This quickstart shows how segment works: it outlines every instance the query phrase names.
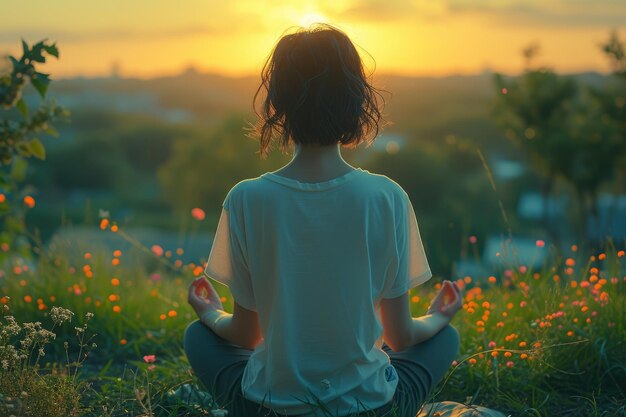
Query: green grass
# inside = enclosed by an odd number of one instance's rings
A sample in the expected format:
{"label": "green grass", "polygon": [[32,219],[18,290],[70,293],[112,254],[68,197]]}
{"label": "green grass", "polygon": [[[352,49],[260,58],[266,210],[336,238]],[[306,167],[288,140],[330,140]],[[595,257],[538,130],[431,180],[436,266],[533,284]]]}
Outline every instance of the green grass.
{"label": "green grass", "polygon": [[[626,297],[625,255],[609,245],[604,253],[585,254],[572,251],[562,259],[551,253],[549,262],[541,271],[530,271],[519,265],[511,265],[491,282],[485,276],[459,279],[464,285],[464,307],[451,322],[461,332],[461,353],[447,375],[434,390],[429,401],[448,400],[487,406],[515,416],[626,416]],[[151,250],[138,245],[118,256],[103,249],[71,260],[61,246],[41,254],[36,263],[36,271],[16,268],[18,260],[6,265],[0,281],[0,300],[5,305],[3,314],[14,316],[20,323],[40,321],[47,328],[52,328],[51,307],[60,306],[75,312],[72,322],[55,327],[56,338],[47,345],[36,374],[49,378],[70,375],[47,384],[59,387],[59,398],[73,398],[59,407],[59,415],[73,415],[68,408],[80,415],[135,416],[155,415],[160,416],[209,415],[208,409],[194,409],[177,400],[171,393],[186,384],[199,384],[191,372],[182,348],[183,330],[196,315],[186,301],[187,286],[201,271],[202,258],[191,264],[177,262],[176,248],[169,248],[171,256],[154,256],[150,272],[132,259]],[[436,277],[411,293],[412,314],[416,316],[424,314],[441,278]],[[33,378],[11,382],[33,398],[43,391]],[[1,405],[15,400],[16,395],[0,384],[0,414],[7,411]],[[216,284],[227,310],[232,312],[232,299],[226,287]],[[143,355],[156,355],[156,363],[144,363]],[[48,406],[34,404],[33,409],[49,410]],[[85,317],[89,311],[95,315],[89,320]],[[8,374],[0,368],[3,381]]]}

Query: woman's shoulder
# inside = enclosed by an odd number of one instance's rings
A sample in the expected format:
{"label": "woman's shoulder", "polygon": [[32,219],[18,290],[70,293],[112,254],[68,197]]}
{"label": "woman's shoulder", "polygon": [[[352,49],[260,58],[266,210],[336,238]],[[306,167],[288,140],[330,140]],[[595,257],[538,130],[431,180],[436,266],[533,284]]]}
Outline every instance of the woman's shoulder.
{"label": "woman's shoulder", "polygon": [[372,189],[378,190],[397,198],[398,198],[403,200],[409,196],[399,183],[386,175],[382,174],[375,173],[368,171],[364,171],[369,175],[365,176],[365,177]]}

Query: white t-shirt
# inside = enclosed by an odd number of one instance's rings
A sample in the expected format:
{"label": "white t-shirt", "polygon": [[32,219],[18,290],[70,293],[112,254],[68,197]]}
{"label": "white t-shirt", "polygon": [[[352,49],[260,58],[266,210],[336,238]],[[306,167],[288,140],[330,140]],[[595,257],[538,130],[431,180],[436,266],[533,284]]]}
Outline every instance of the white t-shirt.
{"label": "white t-shirt", "polygon": [[236,302],[244,308],[258,312],[263,339],[251,355],[243,374],[241,389],[245,397],[285,415],[324,416],[322,410],[314,411],[320,401],[335,415],[346,415],[383,406],[392,400],[399,379],[388,356],[382,349],[382,328],[379,311],[380,298],[397,298],[432,276],[421,240],[417,222],[409,197],[399,184],[387,177],[358,168],[337,178],[317,183],[305,183],[269,172],[255,178],[240,181],[227,193],[205,271],[207,276],[228,286]]}

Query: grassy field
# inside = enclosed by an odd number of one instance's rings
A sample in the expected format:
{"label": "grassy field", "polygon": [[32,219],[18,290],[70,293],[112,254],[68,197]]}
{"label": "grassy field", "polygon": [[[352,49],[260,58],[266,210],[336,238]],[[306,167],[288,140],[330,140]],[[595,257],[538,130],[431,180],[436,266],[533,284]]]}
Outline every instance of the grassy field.
{"label": "grassy field", "polygon": [[[77,415],[100,416],[164,416],[209,415],[216,406],[191,387],[197,384],[182,350],[182,332],[195,315],[185,298],[189,282],[202,273],[204,259],[185,264],[179,259],[183,251],[177,248],[145,247],[138,244],[125,251],[84,253],[71,259],[60,245],[52,251],[42,251],[33,265],[13,258],[0,276],[0,298],[4,318],[0,318],[0,415],[67,416]],[[549,251],[550,262],[536,272],[523,265],[511,265],[495,277],[462,277],[457,280],[464,288],[464,306],[451,323],[461,332],[461,353],[432,395],[430,401],[450,400],[488,406],[515,416],[626,416],[626,281],[624,252],[609,245],[600,253],[581,253],[575,245],[559,258],[554,249],[537,240],[536,251]],[[410,292],[413,316],[423,315],[444,277],[438,277]],[[131,241],[122,228],[106,222],[100,224],[101,234],[117,233]],[[155,261],[149,271],[131,260],[148,252]],[[228,289],[216,283],[227,310],[232,312],[232,301]],[[66,312],[53,307],[62,307],[74,313],[69,321]],[[42,329],[52,329],[55,337]]]}

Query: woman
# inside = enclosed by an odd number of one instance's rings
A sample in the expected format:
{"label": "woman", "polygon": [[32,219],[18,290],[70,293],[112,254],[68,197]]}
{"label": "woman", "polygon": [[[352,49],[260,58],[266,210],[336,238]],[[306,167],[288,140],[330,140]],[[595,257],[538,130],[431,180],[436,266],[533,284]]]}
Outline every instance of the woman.
{"label": "woman", "polygon": [[374,415],[414,416],[435,385],[441,380],[459,350],[459,334],[448,322],[461,307],[462,294],[456,283],[445,281],[424,317],[411,318],[407,290],[432,278],[413,209],[407,193],[391,178],[351,166],[341,157],[340,146],[353,147],[378,133],[381,116],[377,90],[368,83],[359,55],[347,35],[330,25],[320,25],[281,37],[265,65],[259,90],[267,92],[257,127],[262,156],[267,155],[273,137],[278,137],[282,151],[294,144],[293,160],[281,169],[239,182],[227,194],[204,274],[230,287],[234,300],[234,314],[225,313],[215,288],[204,278],[196,279],[189,288],[189,301],[200,318],[187,327],[183,346],[194,372],[230,416],[282,415],[323,416]]}

